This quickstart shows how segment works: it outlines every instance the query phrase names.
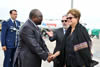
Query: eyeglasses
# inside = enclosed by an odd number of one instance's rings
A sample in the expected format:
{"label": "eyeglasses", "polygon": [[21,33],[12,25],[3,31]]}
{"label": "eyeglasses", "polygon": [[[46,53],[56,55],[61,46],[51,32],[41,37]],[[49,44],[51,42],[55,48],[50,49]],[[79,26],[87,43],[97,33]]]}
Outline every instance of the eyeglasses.
{"label": "eyeglasses", "polygon": [[67,17],[67,21],[69,19],[70,20],[75,17]]}
{"label": "eyeglasses", "polygon": [[61,22],[67,22],[67,20],[61,20]]}

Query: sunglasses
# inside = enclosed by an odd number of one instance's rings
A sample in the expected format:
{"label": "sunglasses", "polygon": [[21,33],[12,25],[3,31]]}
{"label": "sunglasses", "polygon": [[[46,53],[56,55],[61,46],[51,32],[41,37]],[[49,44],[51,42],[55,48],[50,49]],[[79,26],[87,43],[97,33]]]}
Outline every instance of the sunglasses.
{"label": "sunglasses", "polygon": [[67,21],[69,19],[70,20],[75,17],[67,17]]}
{"label": "sunglasses", "polygon": [[61,20],[61,22],[67,22],[67,20]]}

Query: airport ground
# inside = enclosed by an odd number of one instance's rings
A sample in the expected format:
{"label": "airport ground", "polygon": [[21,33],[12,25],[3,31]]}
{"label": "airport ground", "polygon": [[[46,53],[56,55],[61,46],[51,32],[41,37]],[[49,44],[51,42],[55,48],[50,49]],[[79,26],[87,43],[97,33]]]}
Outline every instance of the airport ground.
{"label": "airport ground", "polygon": [[[93,43],[92,49],[93,55],[93,59],[97,60],[97,62],[98,60],[100,64],[100,62],[100,52],[99,54],[100,50],[100,39],[97,39],[95,36],[93,39],[92,37]],[[55,40],[54,42],[50,42],[47,38],[45,39],[44,39],[47,45],[47,46],[52,54],[53,51],[55,46]],[[4,55],[2,50],[0,46],[0,67],[3,67],[3,63]],[[42,61],[42,67],[53,67],[53,62],[49,63],[46,61]],[[99,63],[98,65],[94,66],[96,67],[100,67],[100,65]]]}

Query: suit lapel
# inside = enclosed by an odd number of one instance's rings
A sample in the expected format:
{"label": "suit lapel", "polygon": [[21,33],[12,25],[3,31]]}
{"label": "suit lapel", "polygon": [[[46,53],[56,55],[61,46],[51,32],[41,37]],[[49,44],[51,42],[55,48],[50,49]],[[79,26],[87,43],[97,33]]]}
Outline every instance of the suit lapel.
{"label": "suit lapel", "polygon": [[17,21],[16,22],[16,28],[19,28],[19,25]]}
{"label": "suit lapel", "polygon": [[9,21],[10,25],[14,26],[14,24],[10,18]]}
{"label": "suit lapel", "polygon": [[[15,27],[14,22],[13,23],[11,19],[9,19],[9,23],[11,27],[12,26]],[[19,25],[17,21],[15,19],[16,24],[16,28],[19,29]]]}
{"label": "suit lapel", "polygon": [[39,27],[36,25],[30,20],[28,20],[29,24],[34,28],[35,28],[36,31],[40,31]]}
{"label": "suit lapel", "polygon": [[38,29],[37,28],[33,23],[32,21],[28,20],[29,23],[32,28],[33,29],[39,34],[40,34],[40,30]]}
{"label": "suit lapel", "polygon": [[63,32],[62,36],[63,35],[64,37],[64,32],[63,28],[61,28],[60,31]]}
{"label": "suit lapel", "polygon": [[41,34],[40,29],[37,29],[35,25],[29,20],[28,21],[29,23],[32,28],[36,33],[36,37],[38,41],[39,43],[42,37]]}

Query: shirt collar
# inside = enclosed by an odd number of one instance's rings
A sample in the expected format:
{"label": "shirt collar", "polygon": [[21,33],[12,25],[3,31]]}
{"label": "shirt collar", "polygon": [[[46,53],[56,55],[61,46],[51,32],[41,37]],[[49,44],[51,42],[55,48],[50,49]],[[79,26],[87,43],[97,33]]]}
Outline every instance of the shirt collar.
{"label": "shirt collar", "polygon": [[62,29],[65,31],[65,28]]}
{"label": "shirt collar", "polygon": [[15,19],[14,21],[11,17],[11,20],[14,24]]}
{"label": "shirt collar", "polygon": [[66,29],[64,27],[63,29],[64,35],[66,33]]}
{"label": "shirt collar", "polygon": [[32,24],[34,24],[35,27],[39,27],[30,19],[28,20],[30,20]]}

